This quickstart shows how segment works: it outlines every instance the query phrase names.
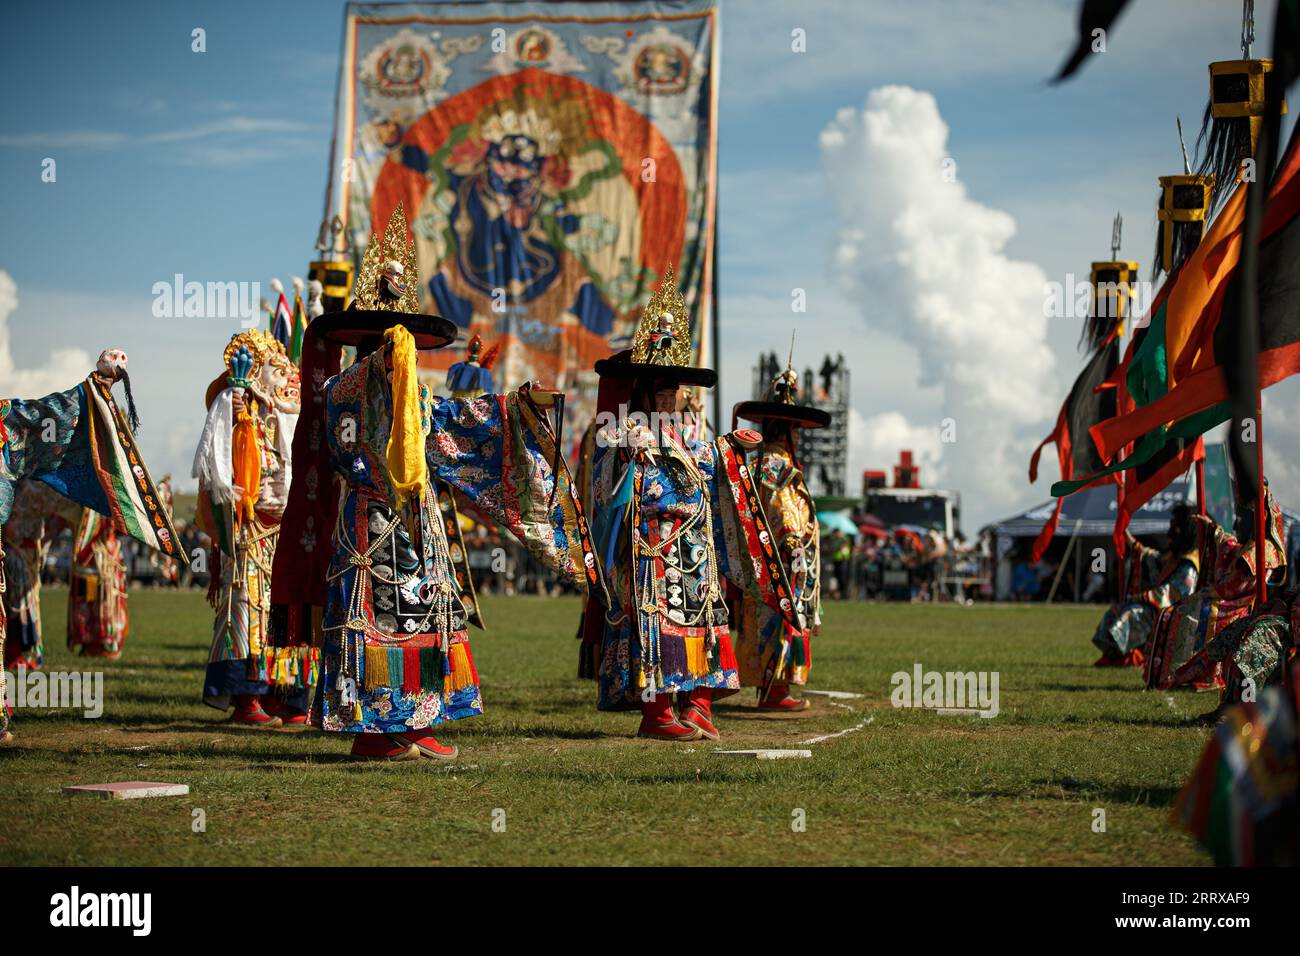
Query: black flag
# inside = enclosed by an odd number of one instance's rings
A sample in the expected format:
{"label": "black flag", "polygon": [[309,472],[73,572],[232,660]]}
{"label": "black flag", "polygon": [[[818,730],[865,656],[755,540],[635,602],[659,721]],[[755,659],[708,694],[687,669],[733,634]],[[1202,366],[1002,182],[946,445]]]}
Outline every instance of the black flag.
{"label": "black flag", "polygon": [[1083,0],[1080,10],[1077,45],[1056,76],[1051,82],[1055,84],[1066,80],[1075,73],[1092,50],[1095,30],[1108,30],[1124,9],[1129,0]]}
{"label": "black flag", "polygon": [[[1232,406],[1229,446],[1238,488],[1246,500],[1255,500],[1260,484],[1257,416],[1259,400],[1258,356],[1261,342],[1260,281],[1276,289],[1292,282],[1300,263],[1274,257],[1262,263],[1259,242],[1267,193],[1274,176],[1284,94],[1300,73],[1300,0],[1279,0],[1273,35],[1273,59],[1276,82],[1266,85],[1265,111],[1255,152],[1255,181],[1245,185],[1248,189],[1237,284],[1227,300],[1219,331],[1229,333],[1222,337],[1222,363]],[[1286,326],[1292,320],[1275,312],[1265,317],[1270,327],[1265,334],[1279,335],[1278,325]],[[1255,423],[1251,436],[1255,441],[1245,441],[1247,420]],[[1287,152],[1297,148],[1295,132]],[[1285,249],[1288,237],[1283,236],[1280,245]],[[1294,243],[1294,223],[1289,230]]]}

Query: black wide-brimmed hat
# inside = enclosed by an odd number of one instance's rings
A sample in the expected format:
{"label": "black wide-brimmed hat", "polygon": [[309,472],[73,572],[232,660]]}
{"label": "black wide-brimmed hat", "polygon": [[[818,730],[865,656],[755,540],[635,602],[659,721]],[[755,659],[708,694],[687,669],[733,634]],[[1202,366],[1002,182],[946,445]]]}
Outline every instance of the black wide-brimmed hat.
{"label": "black wide-brimmed hat", "polygon": [[763,422],[769,420],[778,420],[787,421],[799,427],[814,429],[827,427],[832,419],[830,413],[819,408],[778,401],[764,401],[755,400],[738,403],[734,408],[733,417],[755,422]]}
{"label": "black wide-brimmed hat", "polygon": [[689,311],[682,296],[676,288],[673,268],[669,264],[658,287],[643,310],[633,337],[632,348],[595,362],[597,375],[627,379],[672,380],[684,385],[711,388],[717,383],[717,371],[691,365],[691,336]]}
{"label": "black wide-brimmed hat", "polygon": [[441,348],[457,340],[457,327],[449,320],[438,315],[410,314],[398,311],[377,309],[349,309],[342,311],[323,314],[312,321],[308,327],[316,336],[336,344],[362,348],[373,347],[388,329],[398,325],[405,327],[413,335],[417,350],[431,350]]}
{"label": "black wide-brimmed hat", "polygon": [[417,289],[420,283],[414,247],[410,240],[403,203],[398,201],[382,236],[375,234],[366,248],[354,285],[352,302],[346,310],[322,314],[308,324],[308,333],[333,344],[356,347],[359,353],[368,353],[376,348],[387,330],[400,324],[413,335],[417,350],[439,349],[457,340],[457,326],[442,316],[421,314]]}
{"label": "black wide-brimmed hat", "polygon": [[598,375],[616,378],[677,381],[680,385],[711,388],[716,385],[718,376],[715,370],[701,367],[639,362],[631,362],[632,350],[625,350],[606,359],[597,360],[594,367]]}

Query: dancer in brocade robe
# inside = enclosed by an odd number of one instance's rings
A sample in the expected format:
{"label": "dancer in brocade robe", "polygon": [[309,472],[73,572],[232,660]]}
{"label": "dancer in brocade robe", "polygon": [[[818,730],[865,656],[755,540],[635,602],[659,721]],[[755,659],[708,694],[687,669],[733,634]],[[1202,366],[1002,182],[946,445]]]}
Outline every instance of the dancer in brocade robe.
{"label": "dancer in brocade robe", "polygon": [[234,335],[223,353],[227,370],[208,387],[208,416],[196,454],[193,474],[201,483],[196,520],[214,541],[209,598],[216,614],[203,691],[204,703],[223,711],[233,706],[233,722],[258,727],[305,726],[317,659],[311,648],[273,648],[269,639],[271,572],[291,477],[290,449],[300,410],[299,378],[281,343],[264,331],[252,330]]}
{"label": "dancer in brocade robe", "polygon": [[[436,398],[416,381],[416,349],[441,347],[455,339],[455,326],[438,316],[419,315],[414,283],[419,281],[400,203],[383,237],[372,240],[359,271],[352,309],[314,319],[308,330],[312,340],[357,348],[357,362],[327,381],[320,392],[324,442],[341,490],[338,509],[332,516],[322,495],[295,483],[285,523],[293,528],[333,525],[333,552],[325,572],[328,588],[319,634],[322,669],[311,719],[326,732],[354,734],[352,755],[372,759],[454,759],[458,748],[435,739],[433,729],[483,712],[483,700],[469,642],[466,610],[456,586],[446,527],[439,516],[435,482],[446,483],[471,501],[477,514],[510,530],[537,560],[586,588],[599,584],[583,518],[542,406],[553,404],[555,394],[535,387],[463,401]],[[291,607],[285,628],[294,637],[317,628]]]}
{"label": "dancer in brocade robe", "polygon": [[119,658],[128,632],[128,614],[126,576],[119,538],[111,522],[96,512],[86,509],[83,513],[74,536],[68,605],[67,648],[86,656],[114,659]]}
{"label": "dancer in brocade robe", "polygon": [[[178,560],[185,560],[169,516],[164,511],[134,438],[135,417],[125,354],[119,350],[103,351],[92,374],[79,386],[34,400],[0,399],[0,527],[8,522],[15,499],[15,485],[24,479],[39,480],[66,499],[111,518],[113,527]],[[114,382],[125,381],[130,415],[123,416],[111,392]],[[0,711],[0,741],[11,739],[7,706]],[[7,616],[0,606],[0,657],[4,656]],[[0,604],[4,601],[3,564],[0,560]],[[4,672],[0,670],[0,697],[4,689]]]}
{"label": "dancer in brocade robe", "polygon": [[1196,590],[1199,558],[1196,527],[1191,508],[1178,504],[1171,514],[1168,546],[1163,553],[1143,545],[1127,531],[1129,598],[1107,609],[1091,640],[1103,655],[1093,664],[1097,667],[1118,666],[1142,666],[1143,648],[1148,642],[1159,611],[1178,603]]}
{"label": "dancer in brocade robe", "polygon": [[[1236,536],[1226,533],[1211,518],[1195,515],[1200,557],[1200,583],[1197,591],[1160,615],[1146,653],[1144,672],[1146,687],[1161,689],[1188,686],[1210,687],[1221,683],[1220,668],[1207,649],[1230,624],[1249,616],[1256,593],[1255,503],[1237,500]],[[1269,577],[1286,566],[1281,511],[1271,493],[1266,491],[1267,515],[1264,574]]]}
{"label": "dancer in brocade robe", "polygon": [[1206,644],[1204,656],[1194,658],[1185,665],[1186,671],[1175,676],[1194,681],[1201,672],[1210,673],[1218,666],[1224,683],[1219,705],[1200,719],[1205,723],[1216,723],[1231,706],[1256,700],[1265,688],[1281,684],[1287,669],[1297,658],[1300,630],[1300,589],[1290,588],[1270,599],[1262,609],[1225,627],[1214,640]]}
{"label": "dancer in brocade robe", "polygon": [[1210,852],[1218,866],[1295,866],[1300,863],[1300,805],[1297,800],[1297,767],[1300,763],[1300,738],[1297,733],[1300,708],[1300,662],[1290,664],[1290,679],[1264,689],[1252,701],[1241,701],[1226,707],[1186,785],[1174,801],[1174,819]]}
{"label": "dancer in brocade robe", "polygon": [[827,427],[831,416],[823,410],[795,404],[799,380],[790,362],[786,370],[771,384],[767,399],[737,404],[733,417],[761,423],[764,444],[757,457],[758,478],[763,510],[772,526],[792,592],[797,627],[788,625],[783,615],[753,598],[742,598],[738,605],[739,629],[735,646],[742,685],[757,688],[759,709],[790,712],[806,709],[807,703],[790,695],[790,685],[805,685],[811,663],[811,639],[819,632],[821,616],[819,532],[814,501],[808,490],[797,454],[796,429]]}
{"label": "dancer in brocade robe", "polygon": [[[711,704],[741,687],[723,590],[724,579],[786,617],[788,625],[797,627],[786,576],[743,455],[762,441],[755,432],[734,433],[710,442],[684,439],[677,424],[681,385],[714,386],[717,373],[690,365],[689,315],[669,269],[641,317],[632,349],[595,363],[598,375],[624,385],[624,395],[604,388],[606,425],[598,435],[593,477],[595,546],[605,569],[611,606],[594,609],[604,620],[594,621],[589,607],[583,633],[589,647],[584,658],[597,663],[600,710],[641,709],[639,735],[662,740],[719,739]],[[612,408],[631,408],[622,421]]]}
{"label": "dancer in brocade robe", "polygon": [[31,670],[42,666],[44,652],[41,610],[42,571],[54,539],[66,528],[75,527],[82,509],[40,481],[23,479],[16,484],[12,511],[3,528],[4,579],[7,587],[5,595],[7,636],[4,657],[4,667],[11,670],[20,667]]}

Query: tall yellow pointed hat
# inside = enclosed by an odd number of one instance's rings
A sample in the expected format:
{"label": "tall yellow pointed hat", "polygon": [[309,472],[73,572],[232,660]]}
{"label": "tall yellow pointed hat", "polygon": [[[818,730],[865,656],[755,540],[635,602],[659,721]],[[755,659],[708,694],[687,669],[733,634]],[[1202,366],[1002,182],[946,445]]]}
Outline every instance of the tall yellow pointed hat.
{"label": "tall yellow pointed hat", "polygon": [[404,326],[413,335],[417,349],[431,349],[443,347],[457,338],[457,327],[445,317],[420,313],[419,294],[420,278],[414,245],[410,238],[403,202],[399,201],[382,235],[375,234],[366,248],[354,287],[352,301],[345,310],[323,314],[307,326],[326,340],[345,345],[371,344],[387,330],[396,325]]}
{"label": "tall yellow pointed hat", "polygon": [[674,270],[670,264],[642,313],[634,335],[632,348],[595,362],[595,370],[599,375],[620,378],[671,380],[681,385],[714,386],[718,380],[716,370],[693,366],[689,310],[675,284]]}

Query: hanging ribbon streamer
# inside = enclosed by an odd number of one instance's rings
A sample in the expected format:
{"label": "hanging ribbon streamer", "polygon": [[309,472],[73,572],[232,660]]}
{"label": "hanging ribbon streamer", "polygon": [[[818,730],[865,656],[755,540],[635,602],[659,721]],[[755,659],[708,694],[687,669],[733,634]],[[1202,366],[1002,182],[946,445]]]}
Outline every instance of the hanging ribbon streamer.
{"label": "hanging ribbon streamer", "polygon": [[242,411],[237,414],[232,434],[232,467],[234,482],[242,491],[235,503],[235,519],[237,524],[249,523],[255,518],[255,507],[261,482],[261,458],[253,415],[256,410],[256,403],[249,397]]}

